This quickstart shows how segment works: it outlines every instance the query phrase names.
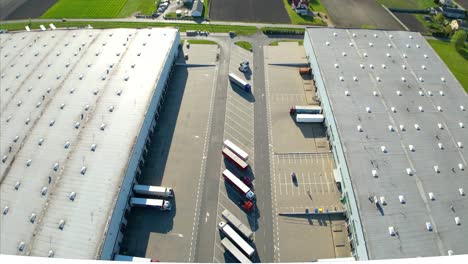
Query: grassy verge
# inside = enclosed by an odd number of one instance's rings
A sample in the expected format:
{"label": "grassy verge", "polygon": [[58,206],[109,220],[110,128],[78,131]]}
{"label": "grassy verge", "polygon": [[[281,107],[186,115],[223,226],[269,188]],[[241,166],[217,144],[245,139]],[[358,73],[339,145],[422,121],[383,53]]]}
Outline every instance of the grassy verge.
{"label": "grassy verge", "polygon": [[[227,33],[233,30],[238,35],[253,35],[257,30],[257,28],[253,26],[242,26],[224,25],[208,24],[210,25],[202,24],[167,23],[155,22],[105,22],[101,21],[97,22],[91,21],[69,21],[67,22],[54,22],[54,25],[59,28],[74,27],[86,27],[88,24],[96,28],[104,29],[109,28],[136,28],[159,27],[178,27],[181,32],[184,32],[188,30],[205,30],[211,32],[216,32]],[[11,31],[20,30],[24,30],[24,27],[29,23],[11,23],[1,24],[0,22],[0,28]],[[47,25],[49,23],[43,22],[33,22],[30,27],[33,29],[38,29],[41,24]]]}
{"label": "grassy verge", "polygon": [[161,0],[128,0],[127,2],[121,10],[117,17],[129,17],[135,13],[139,12],[143,15],[152,15],[152,13],[156,10],[156,6],[158,6]]}
{"label": "grassy verge", "polygon": [[280,42],[298,42],[298,43],[301,47],[303,44],[303,40],[279,40],[277,41],[272,42],[268,45],[273,46],[278,46]]}
{"label": "grassy verge", "polygon": [[319,12],[327,15],[328,17],[328,13],[326,9],[321,3],[319,0],[309,0],[309,9],[310,9],[315,12]]}
{"label": "grassy verge", "polygon": [[190,43],[191,44],[197,44],[214,45],[218,45],[218,43],[214,41],[201,39],[192,39],[188,40],[184,40],[184,42],[186,41]]}
{"label": "grassy verge", "polygon": [[304,34],[305,30],[304,28],[289,28],[271,27],[263,27],[261,29],[264,34],[270,34],[268,35],[276,34],[295,35],[300,35]]}
{"label": "grassy verge", "polygon": [[362,27],[360,28],[365,29],[376,29],[376,27],[372,25],[364,24],[360,26]]}
{"label": "grassy verge", "polygon": [[250,42],[246,41],[239,41],[235,42],[235,44],[236,45],[249,51],[253,50],[252,49],[252,44]]}
{"label": "grassy verge", "polygon": [[167,18],[177,18],[182,16],[176,16],[178,15],[174,12],[171,12],[164,14],[164,17]]}
{"label": "grassy verge", "polygon": [[425,9],[430,7],[437,6],[434,2],[433,0],[377,0],[377,2],[391,8],[396,8],[417,9]]}
{"label": "grassy verge", "polygon": [[[285,8],[290,18],[292,24],[307,25],[325,25],[327,24],[320,19],[321,18],[316,18],[309,16],[302,16],[298,14],[293,10],[292,9],[290,4],[290,0],[283,0]],[[318,1],[313,1],[316,2]]]}
{"label": "grassy verge", "polygon": [[204,8],[202,16],[204,18],[208,18],[209,12],[209,0],[205,0],[203,1],[204,7]]}
{"label": "grassy verge", "polygon": [[429,32],[442,31],[444,30],[444,27],[442,25],[435,21],[433,17],[431,15],[431,20],[429,21],[424,18],[425,15],[421,14],[415,14],[416,19],[427,29],[428,29]]}
{"label": "grassy verge", "polygon": [[129,1],[142,1],[140,0],[60,0],[44,13],[41,18],[108,18],[113,18],[118,16],[123,8],[127,3]]}
{"label": "grassy verge", "polygon": [[428,41],[431,46],[435,50],[452,72],[460,83],[466,92],[468,92],[468,49],[465,44],[464,52],[465,58],[461,53],[457,52],[452,42],[437,40],[429,39]]}

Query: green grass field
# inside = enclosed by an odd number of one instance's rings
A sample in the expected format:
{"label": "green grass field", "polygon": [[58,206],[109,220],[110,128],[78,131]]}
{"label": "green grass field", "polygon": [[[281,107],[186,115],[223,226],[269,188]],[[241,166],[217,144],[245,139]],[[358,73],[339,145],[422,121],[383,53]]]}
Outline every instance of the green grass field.
{"label": "green grass field", "polygon": [[[181,32],[184,32],[188,30],[205,30],[211,32],[227,33],[231,31],[236,32],[237,35],[251,35],[257,32],[257,28],[253,26],[220,25],[212,24],[208,25],[200,24],[169,23],[153,22],[113,22],[101,21],[97,22],[93,21],[70,21],[68,22],[53,22],[57,28],[76,27],[86,27],[88,24],[96,28],[104,29],[109,28],[136,28],[159,27],[178,27]],[[0,29],[5,29],[11,31],[24,30],[24,27],[29,23],[6,23],[4,24],[0,23]],[[41,24],[46,25],[50,22],[33,22],[30,27],[37,30]]]}
{"label": "green grass field", "polygon": [[218,43],[214,41],[209,40],[197,39],[192,39],[188,40],[183,40],[189,42],[191,44],[196,44],[213,45],[218,45]]}
{"label": "green grass field", "polygon": [[384,5],[388,8],[397,8],[416,9],[425,9],[430,7],[437,6],[436,5],[433,0],[377,0],[377,2]]}
{"label": "green grass field", "polygon": [[[459,53],[455,49],[453,43],[446,41],[430,39],[428,41],[431,46],[435,50],[452,72],[460,83],[466,92],[468,92],[468,56],[464,57]],[[463,54],[468,54],[468,49],[465,44],[465,53]]]}
{"label": "green grass field", "polygon": [[252,44],[250,42],[246,41],[239,41],[235,42],[235,44],[236,45],[249,51],[251,51],[252,47]]}
{"label": "green grass field", "polygon": [[156,9],[156,0],[60,0],[43,14],[41,18],[104,18],[127,17],[137,12],[141,12],[142,14],[149,15]]}
{"label": "green grass field", "polygon": [[280,42],[297,42],[301,47],[303,44],[303,40],[280,40],[272,42],[268,45],[273,46],[278,46]]}
{"label": "green grass field", "polygon": [[[288,0],[283,0],[284,4],[284,5],[289,16],[292,24],[305,25],[325,25],[327,24],[320,19],[321,18],[316,18],[309,16],[302,16],[298,14],[291,8],[290,1]],[[317,0],[313,0],[311,4],[309,5],[315,6],[314,11],[318,11],[322,12],[322,7],[324,11],[325,9]]]}

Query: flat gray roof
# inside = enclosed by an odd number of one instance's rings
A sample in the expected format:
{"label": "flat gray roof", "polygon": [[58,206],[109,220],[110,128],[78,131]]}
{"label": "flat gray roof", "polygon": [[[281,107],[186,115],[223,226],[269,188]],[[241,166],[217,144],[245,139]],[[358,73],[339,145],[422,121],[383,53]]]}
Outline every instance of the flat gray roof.
{"label": "flat gray roof", "polygon": [[[466,245],[468,230],[468,197],[460,195],[459,188],[468,193],[468,170],[459,167],[467,168],[468,126],[468,97],[459,83],[436,53],[419,33],[399,31],[393,31],[309,28],[308,33],[331,105],[345,153],[346,161],[358,204],[369,256],[373,259],[447,255],[448,250],[453,250],[454,254],[467,254],[468,250]],[[369,197],[384,197],[386,202],[381,211],[370,201]],[[395,236],[389,235],[390,225],[399,233]],[[432,223],[433,231],[426,230],[426,222]],[[460,217],[462,224],[456,226],[455,217]],[[405,204],[400,203],[399,195],[404,195]],[[435,200],[429,199],[429,192],[434,194]],[[373,177],[372,170],[377,171],[378,177]],[[412,176],[407,174],[407,169],[412,170]],[[358,132],[358,126],[362,127],[362,132]],[[410,151],[410,145],[414,146],[414,151]],[[434,166],[438,166],[439,172],[435,171]],[[383,145],[387,152],[382,152]]]}
{"label": "flat gray roof", "polygon": [[[174,42],[178,33],[176,29],[159,29],[63,30],[1,34],[1,95],[0,99],[1,119],[0,207],[3,212],[0,222],[0,254],[47,256],[50,250],[55,251],[55,257],[95,259],[104,238],[114,205],[137,137],[139,133],[163,66],[167,63],[167,55]],[[21,242],[25,242],[23,252],[18,249]],[[69,198],[73,191],[76,195],[73,201]],[[64,225],[62,230],[58,227],[63,219]],[[93,143],[97,148],[91,150]]]}

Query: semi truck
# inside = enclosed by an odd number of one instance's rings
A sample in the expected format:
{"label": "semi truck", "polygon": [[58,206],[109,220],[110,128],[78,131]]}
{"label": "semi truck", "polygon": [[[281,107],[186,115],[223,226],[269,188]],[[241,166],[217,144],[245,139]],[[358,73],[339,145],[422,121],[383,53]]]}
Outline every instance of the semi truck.
{"label": "semi truck", "polygon": [[250,240],[252,239],[254,233],[252,232],[250,228],[245,225],[234,215],[228,210],[227,209],[222,212],[223,219],[224,217],[230,225],[246,238]]}
{"label": "semi truck", "polygon": [[226,237],[221,240],[221,243],[226,250],[234,256],[237,261],[239,261],[239,263],[252,263],[250,259],[245,256],[229,239],[229,238]]}
{"label": "semi truck", "polygon": [[236,145],[229,140],[225,140],[223,143],[225,147],[232,151],[233,152],[242,159],[242,160],[247,161],[248,157],[248,154],[244,151],[241,149]]}
{"label": "semi truck", "polygon": [[144,185],[140,185],[136,184],[135,186],[134,184],[133,190],[136,194],[161,197],[168,198],[169,198],[174,196],[174,192],[172,188],[158,186]]}
{"label": "semi truck", "polygon": [[298,114],[322,114],[322,107],[315,105],[309,105],[307,106],[292,106],[290,109],[290,113],[291,115]]}
{"label": "semi truck", "polygon": [[140,207],[146,207],[157,208],[161,210],[168,211],[172,209],[172,205],[171,205],[170,201],[165,200],[161,199],[154,199],[140,198],[132,197],[130,201],[130,204],[133,208],[133,206]]}
{"label": "semi truck", "polygon": [[224,147],[222,151],[223,156],[229,160],[241,170],[244,171],[248,168],[249,165],[243,160],[228,148]]}
{"label": "semi truck", "polygon": [[135,262],[160,262],[157,260],[148,258],[136,257],[132,256],[122,255],[117,254],[114,258],[114,261],[118,261]]}
{"label": "semi truck", "polygon": [[226,168],[223,172],[223,176],[225,180],[229,181],[232,185],[248,199],[251,200],[255,199],[255,195],[247,185],[240,179],[227,169]]}
{"label": "semi truck", "polygon": [[232,73],[229,73],[229,77],[230,81],[237,85],[238,86],[242,88],[247,92],[251,92],[251,85],[236,75]]}
{"label": "semi truck", "polygon": [[224,235],[230,239],[234,244],[238,246],[239,249],[249,257],[252,257],[255,252],[255,251],[250,244],[243,239],[231,226],[224,222],[219,222],[218,227]]}
{"label": "semi truck", "polygon": [[323,123],[325,119],[323,114],[297,114],[296,117],[296,122],[301,123]]}

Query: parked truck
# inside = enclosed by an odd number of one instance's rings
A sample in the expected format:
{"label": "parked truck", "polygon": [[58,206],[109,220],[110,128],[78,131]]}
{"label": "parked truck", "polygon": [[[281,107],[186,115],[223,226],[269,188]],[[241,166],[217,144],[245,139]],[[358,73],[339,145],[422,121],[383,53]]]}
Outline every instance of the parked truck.
{"label": "parked truck", "polygon": [[160,262],[157,260],[148,258],[136,257],[132,256],[122,255],[117,254],[114,258],[114,261],[118,261],[135,262]]}
{"label": "parked truck", "polygon": [[299,114],[322,114],[322,107],[315,105],[310,105],[306,106],[292,106],[290,109],[290,115]]}
{"label": "parked truck", "polygon": [[323,114],[297,114],[296,117],[296,122],[301,123],[323,123],[325,119]]}
{"label": "parked truck", "polygon": [[165,200],[161,199],[154,199],[140,198],[132,197],[130,201],[130,204],[133,208],[133,206],[140,207],[146,207],[157,208],[161,210],[168,211],[172,209],[172,205],[171,205],[170,201]]}
{"label": "parked truck", "polygon": [[251,85],[236,75],[232,73],[230,73],[229,76],[230,81],[244,89],[247,92],[251,92]]}
{"label": "parked truck", "polygon": [[140,185],[136,184],[135,186],[134,184],[133,191],[137,194],[146,195],[160,197],[169,198],[174,196],[174,192],[172,188],[158,186],[144,185]]}
{"label": "parked truck", "polygon": [[252,246],[241,237],[231,226],[224,222],[219,222],[218,227],[224,234],[226,236],[239,247],[242,251],[244,253],[249,257],[252,257],[255,252],[255,251]]}
{"label": "parked truck", "polygon": [[235,229],[246,238],[250,240],[252,239],[254,233],[252,232],[250,228],[245,225],[234,215],[228,210],[227,209],[222,212],[222,216],[231,224],[234,229]]}
{"label": "parked truck", "polygon": [[222,174],[225,180],[229,182],[240,192],[249,200],[251,200],[255,199],[255,195],[247,185],[240,179],[231,172],[229,170],[225,169]]}
{"label": "parked truck", "polygon": [[227,251],[232,254],[239,263],[252,263],[250,259],[243,254],[229,239],[229,238],[226,237],[221,240],[221,243],[226,250]]}

